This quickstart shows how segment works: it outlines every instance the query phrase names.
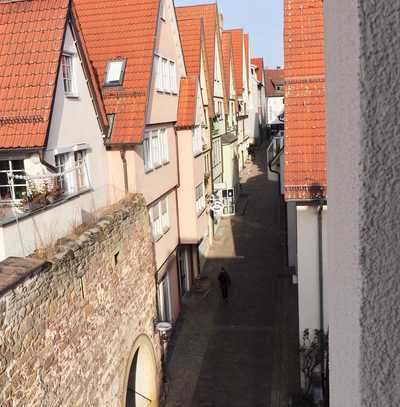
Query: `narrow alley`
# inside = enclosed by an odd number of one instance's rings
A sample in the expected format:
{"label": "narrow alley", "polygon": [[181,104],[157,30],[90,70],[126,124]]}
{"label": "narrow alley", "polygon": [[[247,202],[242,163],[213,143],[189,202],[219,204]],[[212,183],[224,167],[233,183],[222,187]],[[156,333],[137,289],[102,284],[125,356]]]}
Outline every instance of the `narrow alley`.
{"label": "narrow alley", "polygon": [[[298,392],[297,342],[298,338],[297,289],[292,284],[285,263],[283,224],[283,213],[277,183],[269,182],[266,173],[265,144],[257,153],[256,162],[247,167],[242,178],[242,192],[236,216],[223,221],[205,267],[204,276],[187,299],[174,336],[169,346],[166,389],[167,393],[166,407],[278,407],[288,406],[290,396]],[[217,279],[218,272],[223,265],[231,275],[232,284],[227,304],[221,300]]]}

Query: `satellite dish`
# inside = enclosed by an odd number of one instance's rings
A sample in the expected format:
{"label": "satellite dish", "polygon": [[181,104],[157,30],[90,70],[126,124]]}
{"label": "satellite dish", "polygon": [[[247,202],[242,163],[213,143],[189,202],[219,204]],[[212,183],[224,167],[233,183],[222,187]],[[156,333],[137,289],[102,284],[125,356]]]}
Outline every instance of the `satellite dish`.
{"label": "satellite dish", "polygon": [[160,332],[161,333],[165,333],[169,332],[172,328],[172,327],[171,323],[167,322],[158,322],[156,325],[156,330]]}

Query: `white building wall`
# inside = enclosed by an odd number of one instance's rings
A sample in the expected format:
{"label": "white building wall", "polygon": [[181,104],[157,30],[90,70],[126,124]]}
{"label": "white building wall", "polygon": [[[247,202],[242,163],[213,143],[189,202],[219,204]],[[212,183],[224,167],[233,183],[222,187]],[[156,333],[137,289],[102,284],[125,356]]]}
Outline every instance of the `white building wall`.
{"label": "white building wall", "polygon": [[[320,301],[318,249],[318,207],[314,206],[297,206],[297,254],[298,276],[299,325],[300,339],[305,329],[309,329],[311,333],[314,329],[320,329]],[[323,263],[324,277],[326,276],[327,258],[326,254],[327,232],[327,211],[325,206],[322,217],[323,237]],[[328,330],[327,295],[327,288],[326,278],[324,278],[324,327]]]}
{"label": "white building wall", "polygon": [[271,124],[278,120],[278,115],[281,114],[284,108],[284,98],[282,97],[268,97],[267,100],[268,120],[268,124]]}
{"label": "white building wall", "polygon": [[[49,164],[54,166],[57,150],[72,152],[77,144],[88,144],[87,157],[90,190],[53,205],[49,206],[22,218],[17,222],[10,222],[0,227],[0,245],[3,241],[0,250],[0,261],[9,256],[25,256],[31,254],[34,250],[52,245],[60,238],[72,232],[75,227],[93,219],[93,214],[108,205],[108,195],[106,154],[103,142],[103,136],[84,73],[70,27],[67,27],[64,45],[64,51],[75,55],[73,68],[75,73],[75,89],[76,97],[65,97],[61,71],[58,77],[47,148],[44,157]],[[33,154],[29,156],[23,156],[27,176],[49,175],[49,168],[42,164],[37,154]]]}
{"label": "white building wall", "polygon": [[97,209],[106,206],[108,193],[106,159],[102,133],[99,124],[87,83],[85,75],[78,57],[77,50],[70,28],[68,27],[66,33],[64,46],[64,50],[76,55],[74,65],[76,76],[76,89],[77,97],[66,97],[64,93],[62,73],[59,73],[48,141],[45,158],[50,164],[54,165],[54,154],[58,148],[71,147],[77,144],[85,143],[90,146],[87,157],[90,182],[93,192],[90,198]]}

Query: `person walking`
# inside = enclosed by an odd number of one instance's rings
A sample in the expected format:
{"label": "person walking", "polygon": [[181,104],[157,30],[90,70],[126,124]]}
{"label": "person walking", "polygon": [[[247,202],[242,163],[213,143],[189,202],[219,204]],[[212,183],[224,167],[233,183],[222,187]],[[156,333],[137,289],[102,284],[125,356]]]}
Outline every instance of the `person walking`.
{"label": "person walking", "polygon": [[228,297],[228,291],[229,287],[231,284],[231,280],[229,275],[226,270],[222,267],[220,272],[218,276],[218,279],[222,296],[223,300],[227,301]]}

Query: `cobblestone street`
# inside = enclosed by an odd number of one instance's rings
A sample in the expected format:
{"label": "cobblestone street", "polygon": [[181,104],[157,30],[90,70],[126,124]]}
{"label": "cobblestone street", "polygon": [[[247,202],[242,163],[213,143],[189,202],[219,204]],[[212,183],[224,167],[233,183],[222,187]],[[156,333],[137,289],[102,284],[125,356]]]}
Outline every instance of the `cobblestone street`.
{"label": "cobblestone street", "polygon": [[[290,395],[296,393],[298,388],[297,347],[298,330],[297,323],[297,289],[291,283],[285,264],[283,225],[283,211],[278,189],[278,183],[269,182],[265,173],[266,163],[265,153],[259,149],[256,162],[245,169],[242,178],[242,192],[236,217],[224,219],[218,232],[216,242],[210,251],[204,272],[204,277],[186,300],[183,311],[170,344],[167,372],[167,394],[166,407],[288,407]],[[222,265],[227,269],[232,279],[229,301],[225,303],[221,300],[217,280],[218,271]]]}

